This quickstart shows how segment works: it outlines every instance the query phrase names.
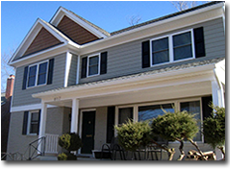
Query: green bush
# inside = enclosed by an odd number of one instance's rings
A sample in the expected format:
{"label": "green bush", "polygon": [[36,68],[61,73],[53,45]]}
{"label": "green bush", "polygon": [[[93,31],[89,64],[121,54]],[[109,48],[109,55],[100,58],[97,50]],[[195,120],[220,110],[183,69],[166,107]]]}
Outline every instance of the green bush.
{"label": "green bush", "polygon": [[149,121],[141,122],[136,122],[134,123],[130,120],[128,120],[127,123],[123,124],[122,125],[121,127],[115,126],[115,128],[118,132],[118,139],[119,143],[125,150],[130,151],[134,151],[141,147],[141,146],[145,146],[150,143],[151,137],[151,128],[149,125]]}
{"label": "green bush", "polygon": [[205,141],[213,147],[213,149],[218,146],[223,146],[225,143],[225,108],[215,107],[211,106],[214,110],[211,116],[206,118],[203,122],[203,133],[205,137]]}
{"label": "green bush", "polygon": [[65,160],[63,161],[70,160],[77,160],[77,158],[74,154],[68,153],[62,153],[58,155],[58,160]]}
{"label": "green bush", "polygon": [[69,151],[76,151],[80,148],[82,147],[82,142],[78,134],[74,133],[69,133],[71,134],[66,133],[68,134],[63,134],[63,135],[59,137],[58,144],[63,148]]}
{"label": "green bush", "polygon": [[192,115],[186,111],[182,111],[184,112],[166,112],[164,115],[160,116],[156,117],[158,118],[153,119],[152,126],[152,130],[153,134],[169,141],[174,141],[178,139],[183,140],[184,138],[188,138],[192,139],[197,133],[199,130],[199,128],[197,124],[197,120],[193,117],[196,115]]}

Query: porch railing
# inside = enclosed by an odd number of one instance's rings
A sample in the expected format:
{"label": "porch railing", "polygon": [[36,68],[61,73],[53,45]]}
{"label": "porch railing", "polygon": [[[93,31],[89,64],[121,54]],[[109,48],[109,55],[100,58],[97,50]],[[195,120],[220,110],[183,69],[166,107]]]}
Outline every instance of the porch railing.
{"label": "porch railing", "polygon": [[58,152],[58,139],[59,135],[51,134],[46,134],[46,142],[45,149],[45,153],[53,154],[57,154]]}

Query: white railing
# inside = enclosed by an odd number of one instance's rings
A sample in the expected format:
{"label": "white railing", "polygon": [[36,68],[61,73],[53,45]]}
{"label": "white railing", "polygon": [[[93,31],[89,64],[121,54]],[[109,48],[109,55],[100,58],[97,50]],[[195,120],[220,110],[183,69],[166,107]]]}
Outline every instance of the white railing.
{"label": "white railing", "polygon": [[46,140],[45,153],[49,153],[56,154],[58,153],[58,139],[59,135],[51,134],[46,134]]}

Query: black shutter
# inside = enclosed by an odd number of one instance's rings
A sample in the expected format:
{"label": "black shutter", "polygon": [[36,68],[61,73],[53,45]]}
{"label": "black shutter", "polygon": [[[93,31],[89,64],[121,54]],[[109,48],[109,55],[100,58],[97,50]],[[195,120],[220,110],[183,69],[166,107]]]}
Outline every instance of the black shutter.
{"label": "black shutter", "polygon": [[144,41],[146,42],[142,42],[142,68],[150,67],[150,41]]}
{"label": "black shutter", "polygon": [[41,110],[39,110],[38,122],[37,135],[39,135],[40,124],[41,114]]}
{"label": "black shutter", "polygon": [[82,58],[81,72],[81,78],[86,78],[87,70],[87,57],[83,57],[85,58]]}
{"label": "black shutter", "polygon": [[[211,116],[212,112],[212,108],[208,105],[210,105],[211,102],[212,104],[212,96],[208,96],[206,97],[202,97],[202,109],[203,119],[204,121],[207,117]],[[204,141],[206,144],[205,135],[204,137]]]}
{"label": "black shutter", "polygon": [[205,50],[205,45],[204,38],[203,27],[199,27],[201,28],[195,28],[194,31],[194,36],[195,48],[195,52],[196,58],[202,57],[206,55]]}
{"label": "black shutter", "polygon": [[111,143],[113,136],[114,138],[114,133],[115,117],[115,106],[110,106],[112,107],[108,107],[107,114],[107,137],[106,141],[107,143]]}
{"label": "black shutter", "polygon": [[24,114],[23,122],[22,135],[26,135],[27,133],[28,119],[29,112],[27,111],[25,111]]}
{"label": "black shutter", "polygon": [[25,90],[26,89],[27,79],[28,71],[28,67],[27,65],[24,69],[23,81],[22,86],[22,90]]}
{"label": "black shutter", "polygon": [[102,54],[101,52],[101,56],[100,69],[100,74],[106,74],[107,72],[107,52],[103,52]]}
{"label": "black shutter", "polygon": [[50,59],[49,62],[48,74],[47,81],[47,85],[52,84],[53,76],[54,62],[54,58],[52,59]]}

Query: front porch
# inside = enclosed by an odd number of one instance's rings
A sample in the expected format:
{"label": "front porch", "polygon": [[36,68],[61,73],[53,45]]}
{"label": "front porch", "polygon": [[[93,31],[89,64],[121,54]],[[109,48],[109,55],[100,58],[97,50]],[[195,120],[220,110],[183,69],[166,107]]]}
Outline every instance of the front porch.
{"label": "front porch", "polygon": [[[198,119],[202,119],[204,115],[204,104],[207,97],[211,98],[214,104],[220,106],[224,106],[224,91],[223,82],[220,82],[213,71],[213,65],[207,65],[194,68],[189,68],[178,70],[174,70],[169,73],[165,72],[156,74],[149,74],[136,76],[131,76],[85,84],[78,85],[58,90],[53,90],[33,95],[33,97],[42,99],[42,104],[39,137],[45,136],[47,123],[52,124],[51,118],[46,117],[50,115],[47,112],[47,106],[50,105],[60,108],[68,109],[70,117],[69,126],[61,126],[69,130],[67,131],[78,133],[82,139],[84,144],[83,148],[79,150],[78,154],[92,154],[92,150],[100,150],[104,143],[109,143],[112,137],[116,136],[116,131],[113,130],[113,126],[123,123],[127,118],[131,118],[135,121],[139,121],[141,118],[140,113],[142,109],[148,108],[153,109],[162,106],[162,105],[171,109],[172,105],[177,110],[181,110],[183,106],[196,110],[199,114]],[[197,141],[203,149],[203,151],[210,150],[204,142],[204,138],[199,134]],[[65,115],[64,121],[68,121],[69,116]],[[188,151],[191,147],[188,143],[186,151]],[[169,146],[173,146],[177,143],[170,143]]]}

